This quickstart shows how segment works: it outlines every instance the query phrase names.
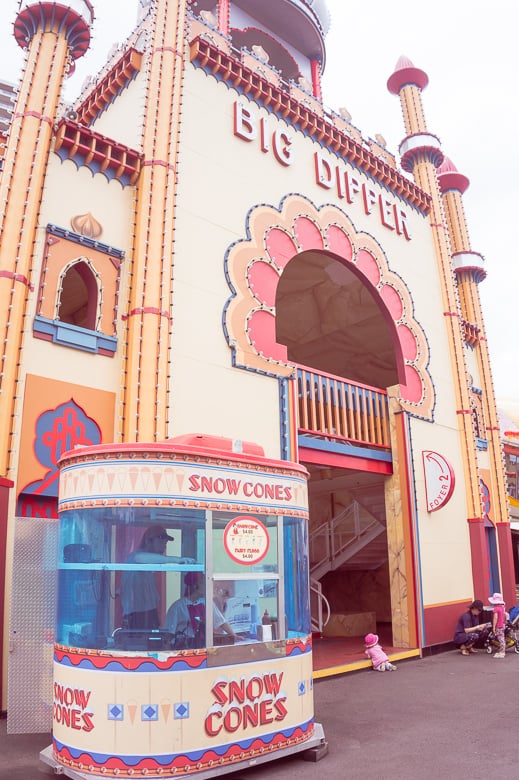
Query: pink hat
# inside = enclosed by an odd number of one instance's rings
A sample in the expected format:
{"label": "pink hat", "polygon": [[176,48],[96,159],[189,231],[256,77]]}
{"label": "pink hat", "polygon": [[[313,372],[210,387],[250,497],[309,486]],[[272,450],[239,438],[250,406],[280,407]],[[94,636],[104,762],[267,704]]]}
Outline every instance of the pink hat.
{"label": "pink hat", "polygon": [[503,597],[501,593],[496,592],[492,595],[494,596],[489,597],[488,601],[493,604],[503,604],[505,603]]}
{"label": "pink hat", "polygon": [[372,633],[368,633],[364,638],[365,646],[369,648],[379,643],[379,639],[378,635]]}

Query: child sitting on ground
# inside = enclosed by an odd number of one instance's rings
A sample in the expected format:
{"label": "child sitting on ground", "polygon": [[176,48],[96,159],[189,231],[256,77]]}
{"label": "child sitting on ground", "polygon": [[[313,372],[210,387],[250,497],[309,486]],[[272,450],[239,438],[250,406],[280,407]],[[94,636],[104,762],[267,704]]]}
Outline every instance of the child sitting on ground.
{"label": "child sitting on ground", "polygon": [[390,663],[387,655],[379,644],[379,638],[377,634],[369,633],[364,637],[365,647],[365,654],[371,659],[374,670],[382,672],[386,671],[394,671],[398,668]]}

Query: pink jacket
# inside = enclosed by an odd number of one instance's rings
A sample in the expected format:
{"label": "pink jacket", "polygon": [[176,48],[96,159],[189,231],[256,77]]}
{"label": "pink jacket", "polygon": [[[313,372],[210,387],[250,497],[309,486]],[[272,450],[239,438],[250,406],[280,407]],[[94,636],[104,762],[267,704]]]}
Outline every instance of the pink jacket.
{"label": "pink jacket", "polygon": [[505,606],[500,604],[494,606],[493,611],[494,614],[497,614],[497,618],[495,628],[497,629],[505,627],[506,623]]}
{"label": "pink jacket", "polygon": [[383,663],[389,661],[388,657],[379,644],[370,647],[365,649],[365,653],[371,660],[374,668],[378,667]]}

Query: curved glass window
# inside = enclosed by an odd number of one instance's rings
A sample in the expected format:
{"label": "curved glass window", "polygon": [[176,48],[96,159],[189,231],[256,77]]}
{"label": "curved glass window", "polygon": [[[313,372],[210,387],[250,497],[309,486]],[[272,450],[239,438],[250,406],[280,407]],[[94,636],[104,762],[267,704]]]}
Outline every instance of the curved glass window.
{"label": "curved glass window", "polygon": [[89,648],[144,649],[169,649],[171,639],[163,629],[167,606],[182,595],[183,577],[188,571],[205,571],[205,512],[175,508],[97,507],[66,511],[60,514],[60,539],[58,555],[58,608],[56,641],[65,645]]}
{"label": "curved glass window", "polygon": [[60,515],[60,533],[58,559],[58,609],[56,642],[67,646],[128,651],[173,651],[230,644],[268,642],[309,634],[310,630],[306,521],[298,518],[210,511],[175,507],[94,507],[63,511]]}

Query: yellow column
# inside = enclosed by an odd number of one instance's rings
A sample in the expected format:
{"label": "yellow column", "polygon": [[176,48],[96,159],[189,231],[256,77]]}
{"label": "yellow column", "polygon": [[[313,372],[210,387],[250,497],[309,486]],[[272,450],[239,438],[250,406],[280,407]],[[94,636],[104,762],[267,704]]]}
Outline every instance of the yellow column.
{"label": "yellow column", "polygon": [[393,460],[393,474],[384,479],[388,552],[392,621],[392,645],[398,647],[416,647],[420,641],[416,616],[420,584],[415,575],[413,544],[413,515],[412,500],[410,496],[409,465],[405,417],[407,413],[402,411],[398,399],[400,386],[388,387],[389,419],[390,423],[389,430]]}
{"label": "yellow column", "polygon": [[462,196],[469,185],[469,179],[458,172],[450,160],[446,159],[438,171],[438,177],[451,240],[452,260],[458,282],[462,315],[469,325],[475,326],[476,340],[474,344],[478,365],[482,394],[483,412],[486,424],[486,435],[490,464],[491,488],[494,516],[497,522],[508,520],[508,502],[500,433],[487,340],[486,338],[478,285],[486,276],[483,257],[477,253],[472,251],[463,204]]}
{"label": "yellow column", "polygon": [[77,58],[85,52],[90,39],[90,25],[93,21],[93,10],[87,0],[76,0],[74,11],[63,4],[58,13],[51,3],[45,4],[22,2],[14,28],[18,43],[29,50],[4,155],[4,164],[0,180],[0,476],[7,474],[11,466],[11,438],[13,431],[13,416],[18,395],[19,371],[28,292],[33,266],[33,253],[40,204],[54,125],[69,57]]}
{"label": "yellow column", "polygon": [[463,335],[458,296],[451,266],[451,256],[442,203],[435,169],[444,161],[438,138],[428,132],[420,94],[429,81],[427,75],[416,67],[407,59],[401,58],[388,81],[388,90],[400,97],[407,136],[400,146],[401,159],[403,168],[414,175],[416,183],[431,196],[430,218],[438,265],[438,270],[441,286],[445,320],[452,363],[462,455],[464,466],[468,519],[482,518],[482,513],[475,436],[472,420],[468,378],[465,361]]}
{"label": "yellow column", "polygon": [[185,0],[157,0],[154,11],[143,134],[143,165],[137,188],[134,241],[131,274],[126,357],[126,369],[123,416],[123,440],[128,441],[150,441],[163,440],[167,434],[169,383],[168,361],[171,335],[171,307],[174,240],[176,158],[178,146],[184,55]]}

